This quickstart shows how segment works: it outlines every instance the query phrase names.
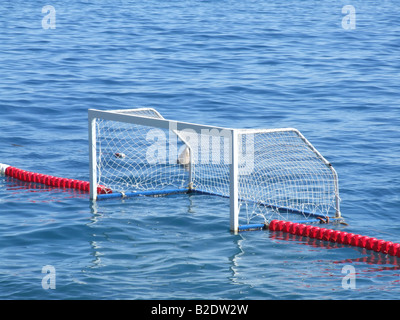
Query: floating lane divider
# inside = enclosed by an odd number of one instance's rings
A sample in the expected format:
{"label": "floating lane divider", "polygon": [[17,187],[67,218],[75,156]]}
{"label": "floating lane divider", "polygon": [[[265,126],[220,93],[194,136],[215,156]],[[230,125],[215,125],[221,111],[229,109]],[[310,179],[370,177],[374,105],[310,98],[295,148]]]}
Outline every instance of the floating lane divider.
{"label": "floating lane divider", "polygon": [[394,256],[400,257],[400,244],[371,237],[325,228],[318,227],[314,225],[310,225],[299,223],[294,223],[289,221],[273,220],[269,224],[268,229],[271,231],[280,231],[299,236],[302,236],[335,243],[359,247]]}
{"label": "floating lane divider", "polygon": [[[29,182],[37,183],[49,186],[63,188],[69,188],[78,190],[86,192],[90,192],[90,183],[86,181],[57,177],[52,176],[38,173],[31,172],[20,169],[7,165],[0,163],[0,173],[22,181]],[[98,194],[105,194],[112,193],[112,190],[103,186],[98,186],[97,190]]]}

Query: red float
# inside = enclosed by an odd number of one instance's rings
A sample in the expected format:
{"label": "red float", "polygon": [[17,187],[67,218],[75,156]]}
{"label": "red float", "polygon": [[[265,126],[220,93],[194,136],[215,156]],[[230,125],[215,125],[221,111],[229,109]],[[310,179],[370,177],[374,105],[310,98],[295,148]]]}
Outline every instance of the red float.
{"label": "red float", "polygon": [[[70,188],[83,191],[88,193],[90,189],[90,183],[86,181],[77,180],[65,178],[56,177],[27,171],[10,166],[9,166],[4,170],[6,175],[22,181],[29,182],[33,182],[43,184],[48,186],[66,188]],[[112,193],[112,190],[103,186],[98,186],[97,193],[100,194]]]}

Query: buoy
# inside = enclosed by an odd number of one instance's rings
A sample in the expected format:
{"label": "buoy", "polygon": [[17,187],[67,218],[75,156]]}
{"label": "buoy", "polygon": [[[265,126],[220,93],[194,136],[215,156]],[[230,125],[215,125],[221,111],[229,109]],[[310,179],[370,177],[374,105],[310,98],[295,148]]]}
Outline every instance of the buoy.
{"label": "buoy", "polygon": [[188,165],[190,162],[190,152],[188,147],[185,147],[185,148],[179,156],[177,162],[182,165]]}
{"label": "buoy", "polygon": [[116,158],[124,158],[127,156],[123,153],[116,153],[114,154]]}

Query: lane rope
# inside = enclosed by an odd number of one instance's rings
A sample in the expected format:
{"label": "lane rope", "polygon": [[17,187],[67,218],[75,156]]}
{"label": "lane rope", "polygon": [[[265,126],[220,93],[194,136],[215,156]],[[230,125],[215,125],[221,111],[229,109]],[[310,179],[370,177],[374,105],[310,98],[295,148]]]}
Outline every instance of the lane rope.
{"label": "lane rope", "polygon": [[[86,192],[90,192],[90,183],[86,181],[79,180],[59,177],[27,171],[11,166],[0,163],[0,173],[11,177],[21,181],[37,183],[49,186],[61,188],[69,188],[78,190]],[[112,190],[101,185],[97,187],[97,194],[105,194],[112,193]]]}

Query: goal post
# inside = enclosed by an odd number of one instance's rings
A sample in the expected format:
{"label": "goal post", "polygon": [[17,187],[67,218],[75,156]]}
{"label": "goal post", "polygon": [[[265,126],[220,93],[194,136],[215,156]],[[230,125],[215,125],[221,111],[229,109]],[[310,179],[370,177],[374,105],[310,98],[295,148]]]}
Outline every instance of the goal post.
{"label": "goal post", "polygon": [[[230,230],[239,231],[241,224],[250,224],[257,220],[264,224],[273,219],[294,220],[294,214],[308,220],[313,219],[340,218],[338,183],[337,174],[331,165],[297,129],[236,129],[168,120],[153,108],[140,108],[123,110],[98,110],[92,109],[88,110],[90,173],[90,197],[94,200],[105,198],[192,192],[222,196],[229,198],[230,212]],[[96,194],[98,184],[104,186],[113,192],[110,194]]]}

